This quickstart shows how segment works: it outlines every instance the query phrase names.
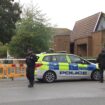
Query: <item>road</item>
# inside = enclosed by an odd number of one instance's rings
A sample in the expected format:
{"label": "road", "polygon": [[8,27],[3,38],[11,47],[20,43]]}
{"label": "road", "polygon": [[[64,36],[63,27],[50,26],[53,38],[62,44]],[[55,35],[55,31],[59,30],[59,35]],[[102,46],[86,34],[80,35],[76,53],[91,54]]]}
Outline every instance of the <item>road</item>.
{"label": "road", "polygon": [[100,83],[97,81],[90,81],[86,80],[78,81],[77,80],[71,81],[60,81],[53,83],[47,84],[49,83],[40,83],[36,82],[34,88],[29,88],[27,87],[28,83],[26,79],[22,78],[23,79],[17,79],[13,80],[13,81],[9,79],[7,80],[0,80],[0,105],[105,105],[105,83]]}

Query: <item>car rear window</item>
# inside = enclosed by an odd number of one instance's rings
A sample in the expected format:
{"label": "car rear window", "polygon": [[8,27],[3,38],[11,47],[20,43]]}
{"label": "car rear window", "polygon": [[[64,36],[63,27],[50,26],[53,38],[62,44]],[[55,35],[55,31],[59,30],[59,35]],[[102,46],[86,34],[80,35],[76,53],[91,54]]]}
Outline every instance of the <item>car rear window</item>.
{"label": "car rear window", "polygon": [[54,55],[50,58],[52,58],[51,61],[54,62],[67,62],[66,55]]}
{"label": "car rear window", "polygon": [[45,56],[43,59],[43,61],[50,62],[50,58],[52,57],[49,56]]}

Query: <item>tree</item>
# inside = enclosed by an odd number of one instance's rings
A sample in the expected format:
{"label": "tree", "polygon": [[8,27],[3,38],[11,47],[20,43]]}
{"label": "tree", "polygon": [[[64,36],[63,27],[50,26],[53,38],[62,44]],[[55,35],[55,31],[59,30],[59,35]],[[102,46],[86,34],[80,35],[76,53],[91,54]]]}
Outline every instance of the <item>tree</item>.
{"label": "tree", "polygon": [[43,51],[48,51],[49,47],[52,34],[52,29],[49,24],[45,17],[44,16],[46,15],[41,14],[41,11],[36,8],[33,9],[33,7],[31,8],[26,9],[24,13],[26,14],[23,15],[23,19],[17,23],[16,33],[16,37],[15,35],[10,43],[10,47],[9,45],[11,53],[11,54],[15,56],[16,57],[25,57],[26,55],[27,49],[31,47],[31,49],[32,47],[35,53],[39,53]]}
{"label": "tree", "polygon": [[0,0],[0,27],[1,25],[0,30],[0,41],[4,44],[9,42],[14,34],[15,34],[15,29],[14,31],[15,27],[15,23],[20,19],[21,9],[19,6],[19,3],[15,2],[13,1],[15,0]]}
{"label": "tree", "polygon": [[7,56],[7,54],[8,44],[3,45],[2,41],[1,43],[0,41],[0,58],[8,57]]}

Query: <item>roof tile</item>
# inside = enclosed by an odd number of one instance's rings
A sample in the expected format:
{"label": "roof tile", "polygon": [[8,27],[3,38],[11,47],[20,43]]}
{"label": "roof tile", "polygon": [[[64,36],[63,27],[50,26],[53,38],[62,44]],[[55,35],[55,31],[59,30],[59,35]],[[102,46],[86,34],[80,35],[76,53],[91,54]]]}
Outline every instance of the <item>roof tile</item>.
{"label": "roof tile", "polygon": [[87,36],[86,37],[91,35],[91,32],[93,32],[96,24],[97,24],[97,21],[100,15],[100,11],[99,13],[97,13],[93,15],[83,19],[76,22],[75,25],[71,34],[71,39],[72,41],[81,37]]}

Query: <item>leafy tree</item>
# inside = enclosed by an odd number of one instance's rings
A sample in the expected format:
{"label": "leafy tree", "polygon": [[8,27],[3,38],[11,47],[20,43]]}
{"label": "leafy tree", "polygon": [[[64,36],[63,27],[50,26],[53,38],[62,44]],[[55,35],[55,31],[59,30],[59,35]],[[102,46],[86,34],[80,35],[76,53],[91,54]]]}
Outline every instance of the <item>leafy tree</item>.
{"label": "leafy tree", "polygon": [[0,40],[3,44],[8,43],[11,39],[12,37],[15,33],[14,28],[15,30],[15,23],[18,22],[16,21],[20,19],[21,9],[19,6],[19,3],[15,2],[13,1],[15,0],[0,0],[0,27],[1,25],[0,30]]}
{"label": "leafy tree", "polygon": [[10,43],[10,48],[11,54],[17,57],[25,57],[26,55],[27,49],[31,47],[34,51],[36,53],[38,53],[44,51],[48,51],[49,47],[52,34],[52,28],[50,28],[50,24],[49,26],[47,19],[46,21],[45,15],[41,14],[41,11],[36,8],[33,9],[33,7],[31,8],[26,9],[24,13],[26,14],[23,15],[23,19],[17,23],[16,36],[15,35]]}
{"label": "leafy tree", "polygon": [[2,42],[0,42],[0,58],[8,57],[7,56],[7,51],[8,47],[6,43],[4,46]]}

